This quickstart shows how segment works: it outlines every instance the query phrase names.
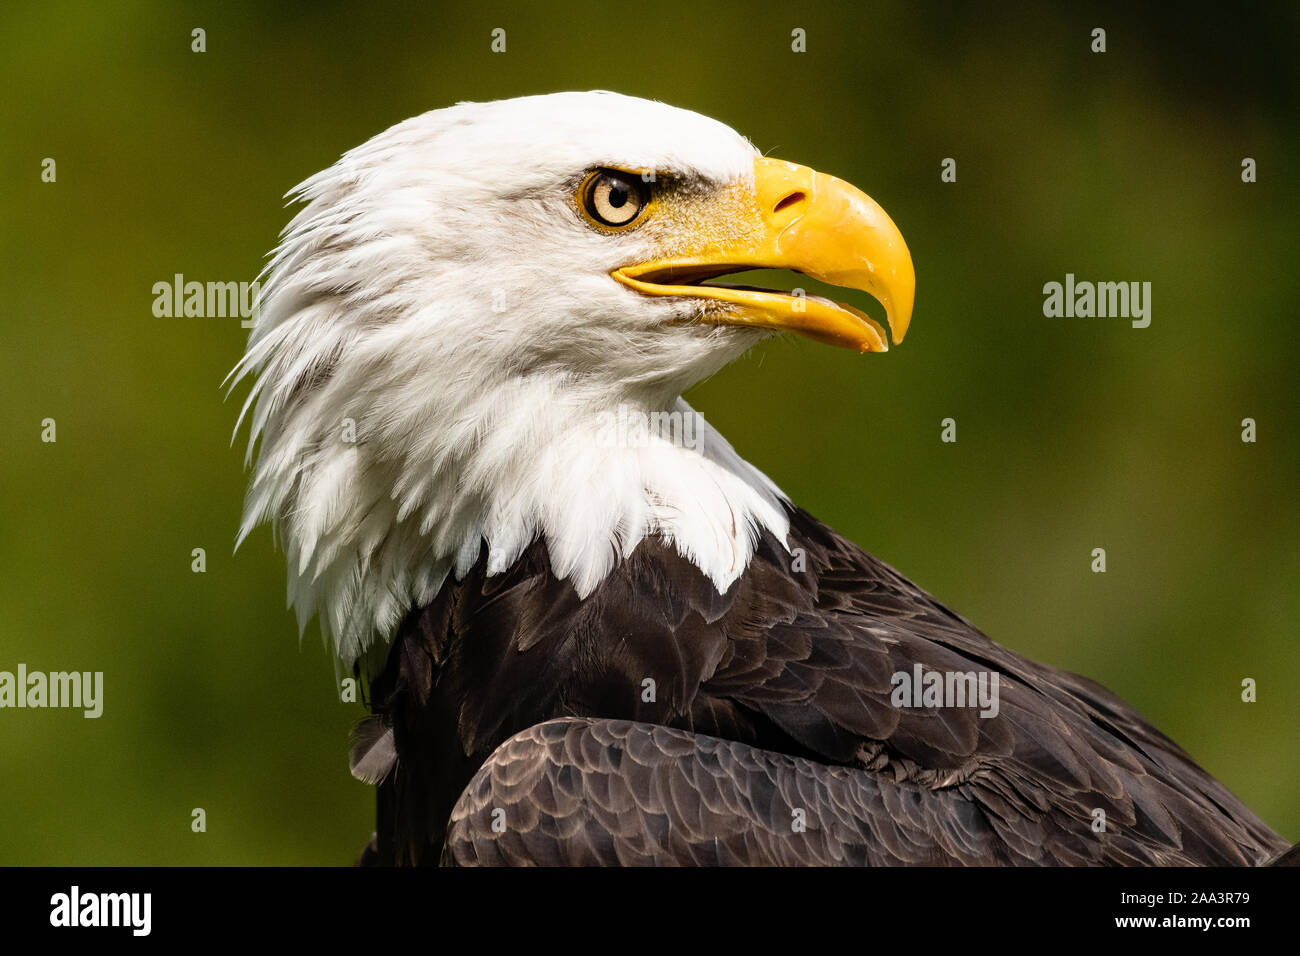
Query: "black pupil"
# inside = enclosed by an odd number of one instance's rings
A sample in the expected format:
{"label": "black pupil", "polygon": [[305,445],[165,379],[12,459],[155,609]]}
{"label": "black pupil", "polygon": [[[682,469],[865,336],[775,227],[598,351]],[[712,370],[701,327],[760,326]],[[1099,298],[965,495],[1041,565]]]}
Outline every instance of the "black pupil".
{"label": "black pupil", "polygon": [[629,197],[629,190],[626,184],[617,181],[613,181],[610,187],[608,199],[609,205],[615,209],[619,209],[625,205]]}

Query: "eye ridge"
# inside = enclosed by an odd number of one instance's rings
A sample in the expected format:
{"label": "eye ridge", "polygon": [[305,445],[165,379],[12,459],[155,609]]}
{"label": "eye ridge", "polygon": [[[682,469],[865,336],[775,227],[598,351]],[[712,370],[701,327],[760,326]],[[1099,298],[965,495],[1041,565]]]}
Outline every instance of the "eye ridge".
{"label": "eye ridge", "polygon": [[587,178],[581,191],[581,204],[584,212],[596,225],[609,229],[623,229],[637,222],[649,204],[650,195],[648,185],[640,175],[616,169],[600,168],[593,171]]}

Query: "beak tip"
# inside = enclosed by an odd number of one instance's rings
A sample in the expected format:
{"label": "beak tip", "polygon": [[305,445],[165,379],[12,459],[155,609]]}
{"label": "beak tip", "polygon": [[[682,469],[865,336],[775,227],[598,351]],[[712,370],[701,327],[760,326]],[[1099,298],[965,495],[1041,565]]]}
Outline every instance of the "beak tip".
{"label": "beak tip", "polygon": [[887,308],[887,319],[893,338],[894,344],[897,345],[902,343],[909,328],[912,315],[912,301],[904,303],[898,303],[899,308]]}

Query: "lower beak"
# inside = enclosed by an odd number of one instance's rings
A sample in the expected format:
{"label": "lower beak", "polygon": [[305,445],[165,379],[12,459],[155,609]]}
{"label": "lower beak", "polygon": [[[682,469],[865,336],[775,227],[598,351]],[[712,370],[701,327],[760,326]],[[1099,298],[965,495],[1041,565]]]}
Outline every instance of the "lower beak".
{"label": "lower beak", "polygon": [[748,222],[735,233],[754,237],[740,242],[716,241],[688,255],[622,267],[611,273],[615,279],[643,294],[713,300],[731,307],[709,310],[702,321],[717,324],[746,325],[800,333],[821,341],[866,352],[887,351],[888,343],[884,328],[860,310],[814,295],[696,283],[728,273],[763,268],[789,269],[833,285],[868,292],[883,304],[895,344],[902,341],[909,325],[914,300],[915,278],[911,257],[899,230],[876,202],[848,183],[796,164],[761,157],[754,160],[754,196],[757,202],[758,229]]}

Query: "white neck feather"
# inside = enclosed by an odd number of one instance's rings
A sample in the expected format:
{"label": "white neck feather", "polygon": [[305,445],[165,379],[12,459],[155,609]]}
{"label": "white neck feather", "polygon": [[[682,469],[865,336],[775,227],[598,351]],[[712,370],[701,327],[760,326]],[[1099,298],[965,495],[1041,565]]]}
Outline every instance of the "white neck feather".
{"label": "white neck feather", "polygon": [[[303,628],[315,612],[342,665],[363,658],[374,667],[407,612],[433,599],[449,573],[459,579],[476,563],[486,543],[488,574],[504,573],[536,539],[544,540],[554,573],[570,581],[581,598],[589,595],[615,566],[649,536],[659,536],[699,568],[722,592],[746,569],[762,530],[785,542],[788,520],[779,488],[745,460],[683,400],[573,405],[573,385],[541,378],[503,390],[433,394],[416,420],[442,422],[437,443],[393,443],[374,414],[328,414],[319,399],[306,403],[276,435],[268,431],[247,504],[244,534],[266,516],[275,516],[289,562],[289,596]],[[296,429],[323,417],[344,423],[333,440]],[[387,446],[414,449],[401,459],[385,459],[374,452]],[[347,441],[348,419],[355,421],[355,441]]]}

